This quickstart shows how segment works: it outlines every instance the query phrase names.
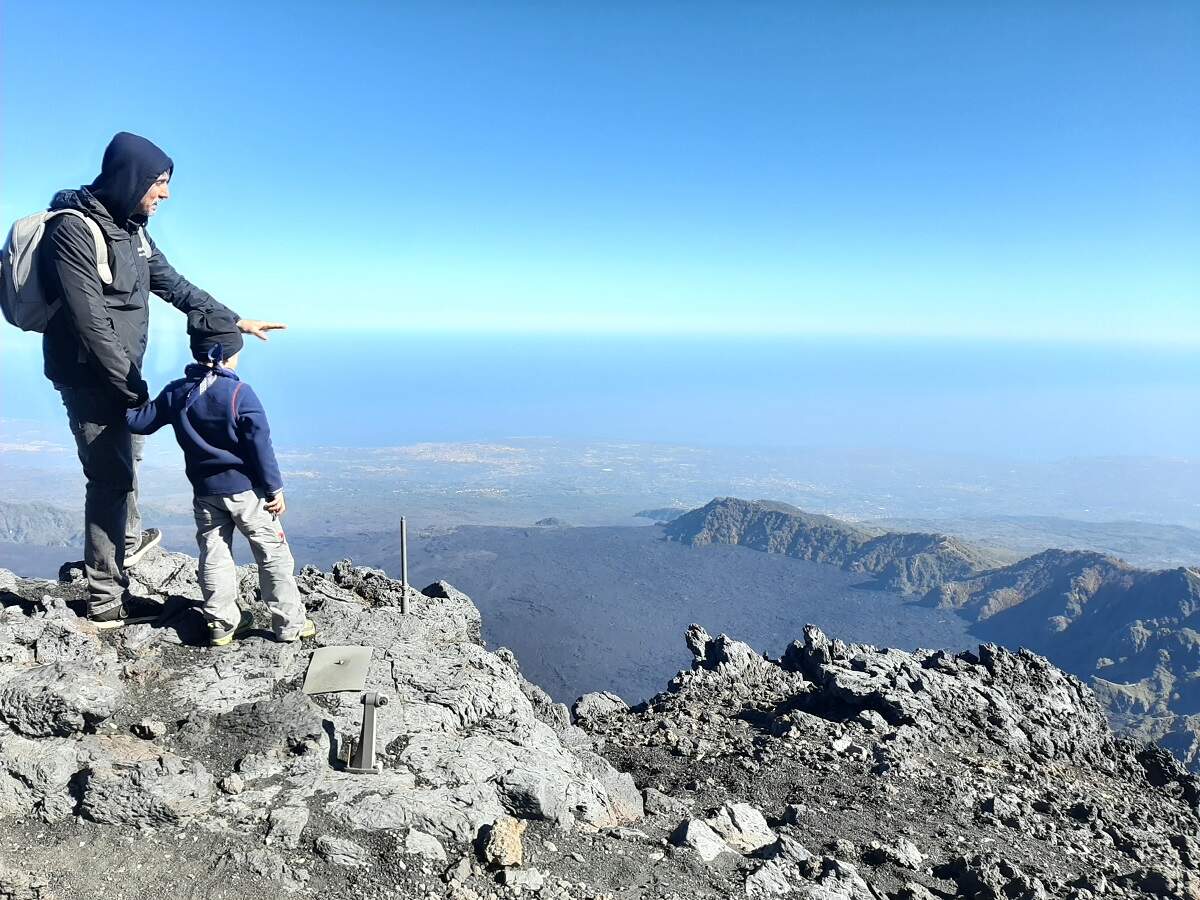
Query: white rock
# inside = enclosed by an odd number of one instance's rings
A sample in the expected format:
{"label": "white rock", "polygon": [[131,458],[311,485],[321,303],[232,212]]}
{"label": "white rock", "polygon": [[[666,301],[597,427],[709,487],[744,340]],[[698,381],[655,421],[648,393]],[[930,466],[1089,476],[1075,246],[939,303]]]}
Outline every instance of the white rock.
{"label": "white rock", "polygon": [[745,887],[747,896],[754,898],[785,894],[793,890],[792,879],[799,877],[799,872],[795,867],[776,860],[772,860],[764,864],[746,878]]}
{"label": "white rock", "polygon": [[411,829],[404,838],[404,854],[419,856],[430,860],[444,863],[448,860],[446,853],[440,842],[431,835],[416,829]]}
{"label": "white rock", "polygon": [[750,853],[775,842],[776,836],[767,824],[761,812],[751,805],[744,803],[726,803],[707,821],[710,827],[733,849],[741,853]]}
{"label": "white rock", "polygon": [[733,852],[728,844],[703,820],[694,819],[684,821],[671,836],[671,841],[678,846],[690,848],[696,852],[704,862],[711,862],[724,852]]}
{"label": "white rock", "polygon": [[348,839],[322,835],[315,843],[316,852],[325,860],[333,864],[351,868],[362,868],[369,864],[370,857],[368,851],[356,843]]}

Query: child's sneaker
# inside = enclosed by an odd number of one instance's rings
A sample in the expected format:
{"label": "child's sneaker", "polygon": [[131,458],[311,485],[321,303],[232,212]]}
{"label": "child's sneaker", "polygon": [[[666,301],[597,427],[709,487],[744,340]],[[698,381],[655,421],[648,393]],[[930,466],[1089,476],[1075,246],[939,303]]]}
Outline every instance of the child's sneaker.
{"label": "child's sneaker", "polygon": [[234,639],[242,636],[253,628],[254,618],[250,612],[241,609],[239,623],[232,631],[222,632],[210,622],[210,646],[219,647],[229,645]]}
{"label": "child's sneaker", "polygon": [[296,636],[291,638],[284,638],[277,633],[276,638],[277,641],[288,643],[312,638],[316,636],[316,627],[314,621],[306,618],[300,630]]}

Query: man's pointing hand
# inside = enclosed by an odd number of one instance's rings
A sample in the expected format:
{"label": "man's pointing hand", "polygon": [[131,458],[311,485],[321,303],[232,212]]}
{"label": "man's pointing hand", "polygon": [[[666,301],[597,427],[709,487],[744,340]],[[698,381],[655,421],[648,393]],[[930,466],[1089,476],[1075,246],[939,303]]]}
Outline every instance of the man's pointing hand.
{"label": "man's pointing hand", "polygon": [[237,327],[242,333],[251,334],[264,341],[268,340],[267,332],[274,330],[282,330],[288,327],[285,323],[280,323],[246,319],[240,319],[237,323]]}

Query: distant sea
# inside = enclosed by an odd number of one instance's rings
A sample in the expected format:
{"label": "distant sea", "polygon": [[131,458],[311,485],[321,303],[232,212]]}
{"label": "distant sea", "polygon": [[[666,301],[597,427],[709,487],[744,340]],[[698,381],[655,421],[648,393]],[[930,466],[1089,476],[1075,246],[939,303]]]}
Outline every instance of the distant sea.
{"label": "distant sea", "polygon": [[[240,372],[259,391],[270,413],[279,446],[382,446],[427,441],[499,440],[520,435],[574,440],[629,440],[713,446],[889,448],[1035,459],[1106,455],[1196,456],[1200,443],[1200,356],[1186,348],[1123,345],[924,340],[705,338],[360,334],[317,335],[297,329],[276,335],[267,345],[249,339]],[[40,355],[24,335],[5,335],[0,346],[0,417],[58,422],[62,415],[55,393],[40,375]],[[159,316],[146,371],[155,389],[180,372],[187,355],[183,335],[164,332],[172,312],[155,310]]]}

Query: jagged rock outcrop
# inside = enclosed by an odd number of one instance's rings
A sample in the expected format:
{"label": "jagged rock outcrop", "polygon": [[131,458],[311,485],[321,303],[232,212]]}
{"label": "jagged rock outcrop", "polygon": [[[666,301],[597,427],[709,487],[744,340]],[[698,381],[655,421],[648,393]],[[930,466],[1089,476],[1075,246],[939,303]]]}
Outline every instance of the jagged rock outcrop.
{"label": "jagged rock outcrop", "polygon": [[[833,641],[810,625],[780,660],[767,659],[734,639],[692,626],[684,637],[694,656],[692,669],[677,676],[664,693],[629,711],[616,710],[585,725],[607,756],[647,786],[647,820],[638,828],[668,838],[681,854],[693,853],[730,895],[890,898],[956,896],[999,898],[1197,896],[1200,884],[1195,835],[1200,824],[1200,783],[1165,751],[1114,735],[1091,689],[1034,653],[984,645],[970,652],[919,651],[912,653]],[[674,798],[669,807],[650,796]]]}
{"label": "jagged rock outcrop", "polygon": [[942,534],[885,533],[849,524],[828,516],[809,514],[787,504],[724,497],[670,520],[664,530],[667,537],[696,547],[715,543],[739,545],[840,567],[844,570],[872,575],[889,588],[906,593],[924,593],[948,580],[966,577],[998,565],[1000,557]]}
{"label": "jagged rock outcrop", "polygon": [[[132,591],[165,604],[163,621],[100,635],[78,614],[83,587],[78,567],[66,566],[63,584],[5,579],[0,632],[0,818],[35,816],[48,823],[79,816],[104,826],[192,826],[252,845],[315,852],[316,858],[342,867],[363,868],[376,856],[355,834],[416,835],[406,846],[429,862],[443,844],[469,847],[486,827],[511,814],[564,829],[615,828],[642,817],[642,797],[632,781],[582,743],[566,712],[522,678],[511,654],[490,652],[481,644],[479,613],[467,598],[445,583],[409,595],[409,613],[400,613],[400,586],[380,572],[339,564],[329,574],[307,568],[297,579],[322,645],[368,644],[374,651],[365,686],[391,701],[379,713],[377,744],[385,769],[374,777],[343,773],[336,761],[350,738],[357,736],[362,709],[358,693],[307,696],[300,691],[311,646],[275,643],[264,630],[221,650],[205,647],[193,558],[158,551],[132,572]],[[311,888],[314,868],[244,846],[223,856],[226,864],[277,875],[294,890]],[[241,603],[268,624],[252,569],[240,572]],[[307,836],[318,818],[323,834]]]}

